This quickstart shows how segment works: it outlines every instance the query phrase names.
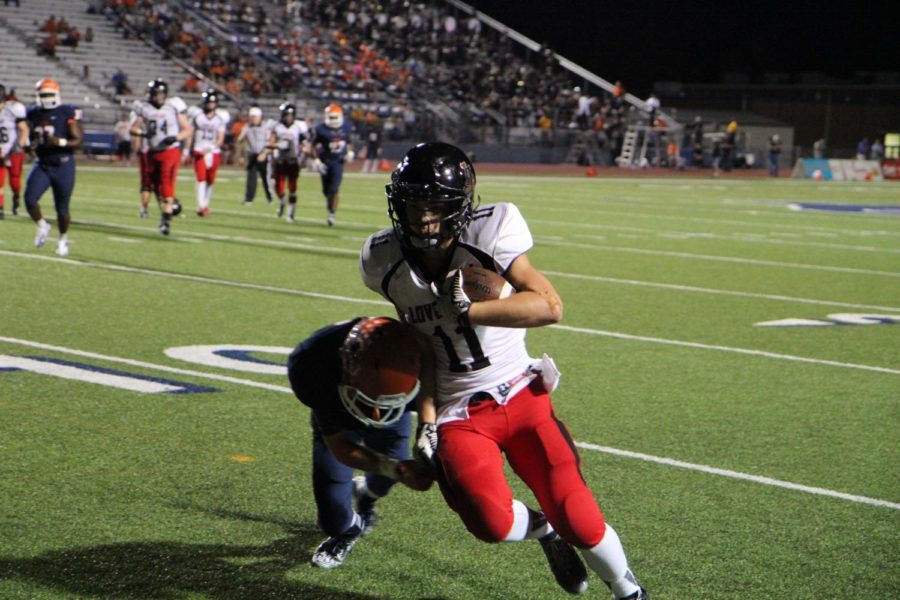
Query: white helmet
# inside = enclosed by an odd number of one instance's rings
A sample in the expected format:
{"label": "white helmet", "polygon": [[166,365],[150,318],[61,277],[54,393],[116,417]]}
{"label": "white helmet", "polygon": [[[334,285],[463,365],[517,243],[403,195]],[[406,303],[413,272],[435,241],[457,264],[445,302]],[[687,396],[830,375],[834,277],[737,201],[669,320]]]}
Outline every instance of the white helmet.
{"label": "white helmet", "polygon": [[325,109],[325,123],[329,128],[338,129],[343,125],[344,120],[343,111],[340,105],[336,104],[329,104]]}

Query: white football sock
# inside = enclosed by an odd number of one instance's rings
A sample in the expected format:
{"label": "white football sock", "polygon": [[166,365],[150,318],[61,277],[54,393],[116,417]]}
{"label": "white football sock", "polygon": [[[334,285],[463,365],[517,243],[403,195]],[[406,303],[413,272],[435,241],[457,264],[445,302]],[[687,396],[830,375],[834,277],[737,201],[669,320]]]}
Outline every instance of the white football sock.
{"label": "white football sock", "polygon": [[208,207],[210,203],[212,194],[213,186],[212,184],[207,184],[207,187],[205,197],[205,202],[204,207]]}
{"label": "white football sock", "polygon": [[629,569],[627,560],[619,537],[613,528],[607,523],[604,537],[596,546],[586,549],[579,549],[587,565],[595,572],[609,585],[616,598],[624,598],[636,592],[640,589]]}
{"label": "white football sock", "polygon": [[513,513],[514,517],[512,525],[504,540],[508,542],[521,541],[528,539],[537,539],[554,532],[554,529],[542,514],[529,508],[522,502],[514,499],[512,505]]}
{"label": "white football sock", "polygon": [[198,209],[203,209],[205,206],[206,195],[206,191],[207,185],[205,181],[197,181],[196,184],[196,191],[197,203]]}

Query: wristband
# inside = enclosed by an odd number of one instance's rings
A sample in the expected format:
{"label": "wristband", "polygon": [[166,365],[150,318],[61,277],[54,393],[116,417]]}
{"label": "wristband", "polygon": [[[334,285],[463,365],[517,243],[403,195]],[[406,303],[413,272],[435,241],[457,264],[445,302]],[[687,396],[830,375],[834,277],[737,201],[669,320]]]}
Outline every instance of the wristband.
{"label": "wristband", "polygon": [[59,147],[66,147],[68,144],[68,140],[65,138],[62,138],[58,139],[57,143]]}

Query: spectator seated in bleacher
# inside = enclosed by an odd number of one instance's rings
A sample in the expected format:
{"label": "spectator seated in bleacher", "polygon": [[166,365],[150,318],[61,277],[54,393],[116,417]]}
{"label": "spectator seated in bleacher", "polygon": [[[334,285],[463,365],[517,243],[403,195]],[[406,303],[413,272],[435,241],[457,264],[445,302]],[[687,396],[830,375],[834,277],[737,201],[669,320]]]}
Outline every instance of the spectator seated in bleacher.
{"label": "spectator seated in bleacher", "polygon": [[133,94],[128,83],[128,75],[120,68],[118,68],[111,78],[111,83],[114,89],[115,95],[120,96]]}
{"label": "spectator seated in bleacher", "polygon": [[52,58],[56,57],[56,50],[59,43],[58,36],[55,32],[49,32],[42,40],[37,49],[38,55],[44,55]]}

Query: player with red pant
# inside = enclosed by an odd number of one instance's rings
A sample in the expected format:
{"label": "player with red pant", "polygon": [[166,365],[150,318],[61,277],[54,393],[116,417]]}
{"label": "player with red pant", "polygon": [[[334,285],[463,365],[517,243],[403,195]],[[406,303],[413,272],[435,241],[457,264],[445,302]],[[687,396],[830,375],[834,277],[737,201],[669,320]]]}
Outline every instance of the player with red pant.
{"label": "player with red pant", "polygon": [[162,212],[161,222],[159,228],[162,235],[169,235],[171,218],[178,210],[175,198],[175,185],[181,154],[179,143],[191,138],[193,130],[186,116],[187,107],[179,97],[168,97],[168,85],[161,78],[149,82],[147,90],[148,102],[135,103],[136,118],[132,126],[132,133],[145,137],[149,146],[148,157],[150,179],[160,201]]}
{"label": "player with red pant", "polygon": [[218,96],[214,89],[209,89],[202,94],[201,108],[193,118],[192,122],[194,133],[191,150],[196,178],[197,214],[202,217],[208,215],[216,174],[220,164],[221,154],[221,148],[224,142],[227,119],[227,112],[218,108]]}
{"label": "player with red pant", "polygon": [[285,186],[288,190],[288,210],[285,220],[290,223],[294,222],[297,200],[297,182],[300,172],[301,164],[309,153],[309,128],[305,122],[296,118],[296,107],[290,103],[284,103],[279,106],[280,120],[272,129],[267,147],[274,152],[273,159],[273,166],[274,190],[279,200],[278,218],[284,216],[286,204],[285,199]]}
{"label": "player with red pant", "polygon": [[10,178],[10,185],[13,192],[13,214],[17,214],[21,188],[21,176],[25,153],[19,148],[29,137],[25,107],[17,101],[8,98],[5,86],[0,83],[0,219],[4,219],[4,206],[5,202],[4,189],[7,173]]}
{"label": "player with red pant", "polygon": [[[606,521],[582,476],[580,459],[569,432],[555,415],[549,393],[555,389],[560,374],[548,356],[538,361],[529,357],[525,343],[526,329],[558,322],[562,316],[562,301],[548,279],[532,265],[527,255],[533,244],[529,228],[514,204],[502,203],[478,208],[474,206],[475,171],[470,160],[459,148],[441,143],[427,143],[412,148],[396,168],[386,189],[392,228],[372,235],[363,246],[360,268],[365,285],[394,303],[399,315],[431,340],[436,362],[436,422],[422,424],[416,445],[423,457],[435,456],[439,484],[449,506],[456,511],[471,534],[486,542],[539,540],[558,584],[569,593],[582,593],[588,588],[587,572],[579,554],[609,587],[616,599],[644,600],[649,597],[632,575],[618,535]],[[472,303],[463,289],[462,269],[474,266],[485,268],[502,275],[518,292],[507,297]],[[541,512],[514,498],[503,471],[504,457],[537,498]]]}

